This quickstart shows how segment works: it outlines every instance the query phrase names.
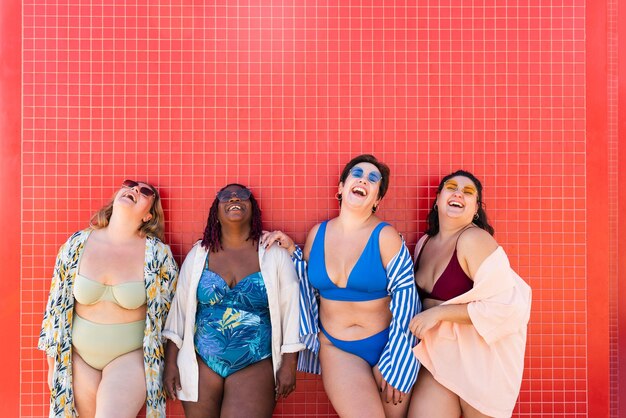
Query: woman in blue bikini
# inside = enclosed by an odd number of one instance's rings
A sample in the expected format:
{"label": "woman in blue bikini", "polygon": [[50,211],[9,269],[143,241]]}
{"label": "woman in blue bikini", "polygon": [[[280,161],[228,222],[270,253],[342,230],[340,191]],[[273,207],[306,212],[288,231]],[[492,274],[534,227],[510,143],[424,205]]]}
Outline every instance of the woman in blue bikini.
{"label": "woman in blue bikini", "polygon": [[196,244],[187,256],[181,269],[179,284],[163,334],[168,340],[165,358],[164,385],[169,397],[182,400],[186,417],[213,417],[220,416],[271,417],[277,399],[288,396],[295,388],[297,353],[304,347],[300,342],[298,328],[298,279],[289,255],[285,250],[277,247],[268,250],[258,245],[262,230],[261,213],[256,200],[248,188],[239,184],[229,184],[219,191],[211,207],[203,239]]}
{"label": "woman in blue bikini", "polygon": [[394,228],[377,217],[375,213],[389,186],[389,168],[373,156],[368,154],[355,157],[345,166],[340,177],[337,196],[340,206],[339,216],[316,226],[309,232],[303,252],[296,246],[291,238],[279,231],[266,234],[262,239],[262,245],[269,247],[276,242],[291,253],[300,277],[301,301],[301,338],[307,349],[300,354],[299,369],[308,372],[320,373],[321,366],[324,387],[335,410],[341,417],[397,417],[406,416],[411,389],[416,379],[419,365],[410,349],[416,342],[408,330],[409,321],[421,309],[414,282],[411,257],[400,235]]}

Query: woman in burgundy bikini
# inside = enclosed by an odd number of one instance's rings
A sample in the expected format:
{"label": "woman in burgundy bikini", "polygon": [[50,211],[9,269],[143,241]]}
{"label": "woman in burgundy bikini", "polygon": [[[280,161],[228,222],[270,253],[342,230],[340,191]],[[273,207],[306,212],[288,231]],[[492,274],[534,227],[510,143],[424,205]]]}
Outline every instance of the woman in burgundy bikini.
{"label": "woman in burgundy bikini", "polygon": [[420,341],[413,351],[422,365],[413,392],[409,412],[410,417],[457,417],[511,416],[519,391],[522,377],[527,325],[529,318],[531,294],[530,288],[511,268],[505,253],[492,236],[494,230],[488,222],[483,205],[482,185],[476,177],[468,172],[459,170],[443,178],[439,185],[436,200],[428,216],[428,229],[415,248],[415,279],[424,309],[411,320],[410,330]]}

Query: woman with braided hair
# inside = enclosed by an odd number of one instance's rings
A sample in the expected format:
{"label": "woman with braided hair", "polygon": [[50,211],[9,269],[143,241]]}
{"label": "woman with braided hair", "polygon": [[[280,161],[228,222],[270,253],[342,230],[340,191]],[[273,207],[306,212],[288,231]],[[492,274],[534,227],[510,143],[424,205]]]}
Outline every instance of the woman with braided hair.
{"label": "woman with braided hair", "polygon": [[164,385],[169,398],[182,400],[186,417],[242,416],[255,417],[271,417],[277,399],[289,395],[295,388],[297,354],[304,346],[300,343],[298,326],[299,310],[298,278],[288,252],[276,246],[268,250],[258,245],[262,230],[261,211],[255,198],[248,188],[239,184],[229,184],[218,192],[211,207],[203,239],[195,244],[183,263],[178,287],[165,328],[164,335],[167,339]]}

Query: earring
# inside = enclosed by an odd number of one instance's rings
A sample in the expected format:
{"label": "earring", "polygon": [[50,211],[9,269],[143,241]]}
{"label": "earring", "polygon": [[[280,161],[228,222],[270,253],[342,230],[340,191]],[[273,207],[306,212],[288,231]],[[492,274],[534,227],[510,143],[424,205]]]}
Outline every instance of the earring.
{"label": "earring", "polygon": [[434,211],[438,210],[438,207],[436,202],[433,207],[433,210],[436,210]]}
{"label": "earring", "polygon": [[476,212],[473,218],[474,220],[478,220],[479,218],[479,214]]}
{"label": "earring", "polygon": [[335,195],[335,198],[339,201],[343,200],[342,199],[342,194],[339,192],[338,191]]}
{"label": "earring", "polygon": [[372,213],[376,213],[377,209],[378,209],[378,205],[374,205],[372,208]]}

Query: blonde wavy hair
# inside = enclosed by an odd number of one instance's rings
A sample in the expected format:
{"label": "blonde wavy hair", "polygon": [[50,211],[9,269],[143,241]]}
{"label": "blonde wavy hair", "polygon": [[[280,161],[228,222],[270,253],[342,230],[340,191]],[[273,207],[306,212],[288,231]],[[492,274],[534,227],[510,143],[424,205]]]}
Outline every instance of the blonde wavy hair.
{"label": "blonde wavy hair", "polygon": [[[159,240],[163,240],[164,230],[164,214],[159,193],[155,187],[142,181],[138,182],[145,184],[152,189],[155,193],[152,205],[150,209],[151,218],[149,221],[142,223],[138,231],[141,237],[149,236],[158,238]],[[90,226],[95,229],[101,229],[106,227],[109,223],[113,210],[113,205],[116,194],[117,195],[117,191],[113,196],[108,204],[104,206],[93,215],[90,220]]]}

